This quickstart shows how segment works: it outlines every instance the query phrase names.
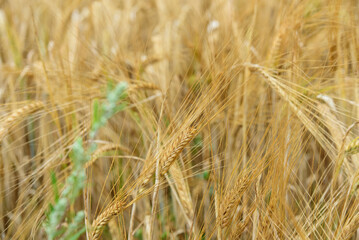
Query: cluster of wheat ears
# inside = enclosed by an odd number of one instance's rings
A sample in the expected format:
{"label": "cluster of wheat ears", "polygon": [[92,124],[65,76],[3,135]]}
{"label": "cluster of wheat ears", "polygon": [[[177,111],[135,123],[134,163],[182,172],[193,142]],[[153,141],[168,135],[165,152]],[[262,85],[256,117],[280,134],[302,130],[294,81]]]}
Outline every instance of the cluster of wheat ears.
{"label": "cluster of wheat ears", "polygon": [[109,0],[94,1],[89,0],[0,0],[0,239],[130,239],[359,239],[359,106],[359,2],[355,0]]}

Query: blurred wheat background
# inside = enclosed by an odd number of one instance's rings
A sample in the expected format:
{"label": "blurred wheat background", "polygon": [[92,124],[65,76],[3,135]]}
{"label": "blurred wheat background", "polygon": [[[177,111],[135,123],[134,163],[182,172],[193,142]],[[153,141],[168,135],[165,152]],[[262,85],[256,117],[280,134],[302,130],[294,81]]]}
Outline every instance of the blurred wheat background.
{"label": "blurred wheat background", "polygon": [[76,0],[1,0],[0,8],[0,239],[223,239],[359,239],[359,133],[359,2],[354,0],[125,0],[80,1]]}

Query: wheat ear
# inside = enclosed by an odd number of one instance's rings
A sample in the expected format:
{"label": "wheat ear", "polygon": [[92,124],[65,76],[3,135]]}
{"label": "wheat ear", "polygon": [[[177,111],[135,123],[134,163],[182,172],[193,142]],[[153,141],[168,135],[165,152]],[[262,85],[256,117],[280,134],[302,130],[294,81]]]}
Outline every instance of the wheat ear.
{"label": "wheat ear", "polygon": [[21,120],[26,116],[30,114],[40,110],[44,108],[44,103],[40,101],[35,101],[31,103],[20,108],[16,110],[12,113],[3,121],[2,126],[0,129],[0,141],[4,137],[6,133],[14,127],[16,122]]}
{"label": "wheat ear", "polygon": [[114,200],[116,201],[114,202],[99,215],[94,221],[92,225],[93,227],[92,240],[98,240],[101,235],[103,229],[106,224],[115,216],[122,212],[124,207],[124,202],[122,201],[118,201]]}
{"label": "wheat ear", "polygon": [[180,154],[188,143],[191,141],[196,133],[196,129],[192,127],[190,127],[181,133],[175,140],[170,143],[168,147],[166,147],[163,156],[162,154],[160,165],[161,163],[161,174],[163,175],[168,171],[170,167]]}
{"label": "wheat ear", "polygon": [[188,190],[188,186],[186,181],[185,180],[180,168],[177,164],[173,164],[170,169],[169,171],[173,178],[175,185],[177,189],[180,200],[184,208],[186,214],[188,218],[192,220],[194,216],[194,212],[192,202],[191,196]]}
{"label": "wheat ear", "polygon": [[220,225],[223,229],[224,228],[228,226],[233,216],[234,208],[237,206],[244,191],[249,187],[250,183],[249,173],[245,173],[242,177],[238,178],[233,188],[225,194],[223,202],[221,205],[220,221]]}
{"label": "wheat ear", "polygon": [[[153,162],[146,167],[145,168],[142,174],[142,178],[141,188],[149,182],[155,171],[155,164],[158,158],[160,158],[160,174],[163,175],[168,171],[170,167],[177,158],[184,148],[193,138],[197,131],[194,127],[190,127],[180,133],[178,137],[173,140],[163,148],[164,149],[158,153],[155,157]],[[141,192],[144,190],[142,189],[139,191]]]}

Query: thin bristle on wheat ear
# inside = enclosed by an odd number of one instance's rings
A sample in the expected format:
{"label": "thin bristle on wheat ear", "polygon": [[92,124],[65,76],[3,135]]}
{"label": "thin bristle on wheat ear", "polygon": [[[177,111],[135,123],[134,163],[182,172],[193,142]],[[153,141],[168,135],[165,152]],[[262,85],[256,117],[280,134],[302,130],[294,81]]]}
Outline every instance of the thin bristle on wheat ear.
{"label": "thin bristle on wheat ear", "polygon": [[[196,132],[195,128],[190,127],[182,132],[179,136],[172,141],[162,150],[158,156],[160,157],[160,170],[161,174],[165,174],[187,144],[191,141],[194,136]],[[117,215],[122,211],[124,206],[123,201],[115,201],[108,207],[97,217],[93,223],[93,227],[94,231],[92,235],[94,240],[98,239],[101,234],[103,228],[111,219],[113,217]],[[154,174],[155,168],[154,167],[150,168],[146,168],[144,172],[145,176],[142,181],[141,186],[143,186],[145,181],[147,183],[152,175]],[[138,196],[137,200],[141,198]],[[149,167],[154,166],[153,164]]]}
{"label": "thin bristle on wheat ear", "polygon": [[104,227],[111,219],[113,217],[117,215],[123,211],[124,204],[123,201],[115,201],[110,207],[106,208],[94,221],[92,225],[93,229],[92,238],[92,240],[98,240],[101,235],[102,231]]}
{"label": "thin bristle on wheat ear", "polygon": [[12,113],[4,120],[0,129],[0,140],[2,140],[6,133],[10,130],[15,126],[17,121],[21,120],[28,115],[44,108],[44,103],[40,101],[35,101],[31,103],[26,105],[25,106],[18,109]]}
{"label": "thin bristle on wheat ear", "polygon": [[248,214],[244,220],[242,221],[238,221],[231,233],[231,239],[240,239],[240,238],[242,234],[243,233],[250,222],[252,217],[252,215],[256,209],[256,205],[254,204],[252,204],[252,206]]}
{"label": "thin bristle on wheat ear", "polygon": [[245,190],[249,187],[250,183],[250,180],[249,173],[245,173],[242,177],[239,177],[235,184],[233,188],[225,194],[223,202],[221,205],[220,212],[220,225],[223,229],[224,228],[228,226],[233,216],[234,209],[238,204],[240,200],[240,198],[243,194]]}
{"label": "thin bristle on wheat ear", "polygon": [[93,164],[97,159],[103,155],[103,153],[114,150],[121,150],[127,153],[131,151],[127,148],[119,144],[115,144],[111,143],[112,144],[107,144],[103,146],[102,146],[98,149],[92,154],[91,159],[90,161],[86,163],[85,168],[87,168]]}
{"label": "thin bristle on wheat ear", "polygon": [[155,171],[155,164],[158,158],[160,162],[160,174],[163,175],[168,171],[170,167],[177,158],[187,144],[192,140],[195,135],[197,131],[194,127],[190,127],[180,133],[178,137],[165,146],[156,156],[152,162],[145,168],[142,175],[143,177],[142,183],[141,185],[142,187],[147,184],[153,175]]}
{"label": "thin bristle on wheat ear", "polygon": [[354,233],[354,232],[358,230],[359,226],[359,214],[356,214],[350,222],[350,223],[345,226],[344,227],[341,233],[341,238],[339,239],[344,239],[342,240],[349,239]]}
{"label": "thin bristle on wheat ear", "polygon": [[359,137],[356,138],[349,144],[345,150],[345,153],[348,155],[353,155],[359,153]]}

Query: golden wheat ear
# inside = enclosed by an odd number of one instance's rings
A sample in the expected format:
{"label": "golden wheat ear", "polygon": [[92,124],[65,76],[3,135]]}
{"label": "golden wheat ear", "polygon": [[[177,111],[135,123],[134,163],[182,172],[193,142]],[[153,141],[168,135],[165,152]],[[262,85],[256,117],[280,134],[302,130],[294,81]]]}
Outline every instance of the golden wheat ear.
{"label": "golden wheat ear", "polygon": [[171,166],[170,170],[169,170],[171,175],[173,178],[178,194],[180,200],[183,206],[185,213],[191,221],[194,217],[194,212],[191,195],[190,196],[190,192],[188,189],[188,184],[178,164],[177,165],[176,163]]}
{"label": "golden wheat ear", "polygon": [[124,208],[124,202],[122,201],[115,201],[112,205],[100,214],[94,221],[92,225],[93,229],[92,238],[92,240],[96,240],[100,238],[102,231],[105,226],[112,218],[112,217],[116,216],[122,212]]}
{"label": "golden wheat ear", "polygon": [[44,103],[40,101],[35,101],[22,107],[16,110],[8,116],[4,120],[0,129],[0,141],[4,138],[7,133],[11,130],[22,120],[27,116],[44,108]]}
{"label": "golden wheat ear", "polygon": [[151,179],[155,172],[155,164],[159,157],[160,165],[160,174],[163,176],[169,169],[173,163],[186,146],[193,138],[197,132],[196,128],[190,127],[180,133],[179,136],[172,141],[167,145],[156,155],[151,163],[144,167],[142,174],[142,182],[140,188],[139,193],[143,192],[145,186]]}
{"label": "golden wheat ear", "polygon": [[167,146],[161,158],[160,163],[161,168],[160,171],[163,176],[169,169],[174,162],[178,157],[185,147],[193,138],[197,132],[196,128],[190,127],[184,131],[172,142],[170,144],[167,149]]}
{"label": "golden wheat ear", "polygon": [[223,228],[227,227],[232,219],[235,207],[237,206],[240,200],[240,198],[249,186],[251,182],[250,175],[249,173],[245,173],[243,176],[238,178],[233,188],[226,192],[224,199],[221,205],[220,216],[220,226]]}
{"label": "golden wheat ear", "polygon": [[[168,171],[171,166],[188,143],[192,140],[195,135],[197,131],[195,128],[189,127],[182,132],[172,141],[156,156],[160,158],[160,172],[162,176]],[[123,206],[125,201],[122,199],[118,199],[120,200],[116,200],[111,204],[94,220],[93,225],[93,240],[99,239],[102,232],[104,226],[115,216],[121,213],[124,209],[130,206],[130,205]],[[143,179],[139,186],[144,186],[149,180],[155,172],[155,168],[153,164],[152,164],[144,170],[142,177],[140,175],[140,179]],[[140,199],[143,194],[136,199],[136,200]]]}

